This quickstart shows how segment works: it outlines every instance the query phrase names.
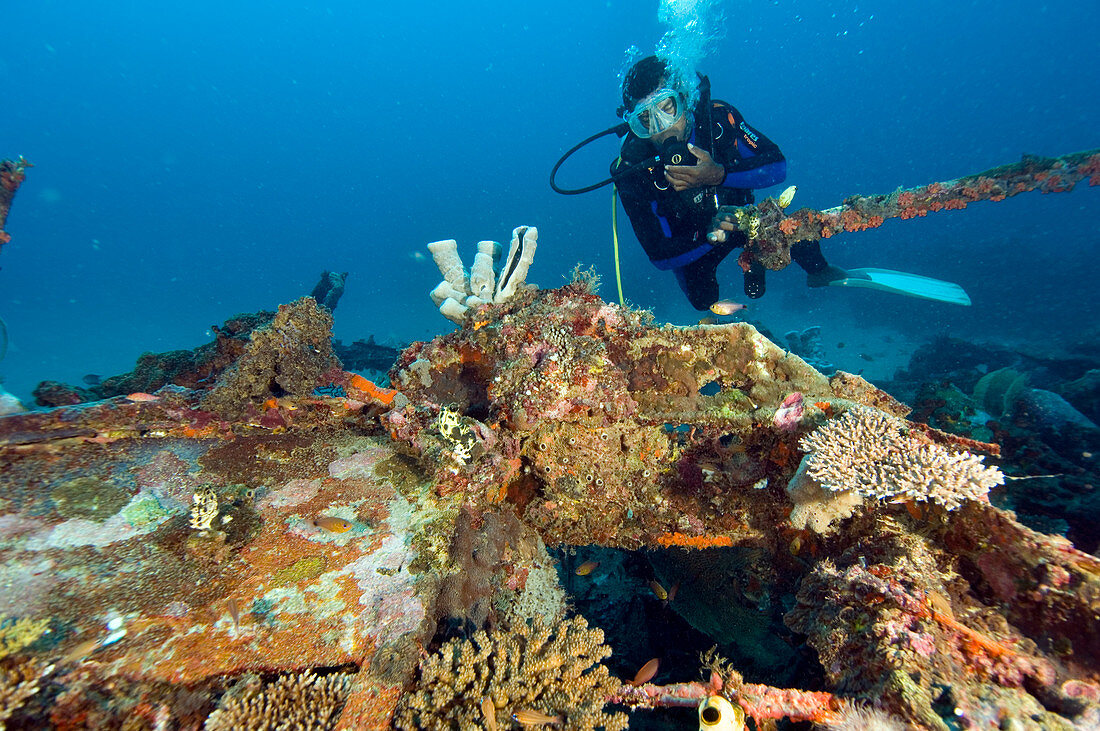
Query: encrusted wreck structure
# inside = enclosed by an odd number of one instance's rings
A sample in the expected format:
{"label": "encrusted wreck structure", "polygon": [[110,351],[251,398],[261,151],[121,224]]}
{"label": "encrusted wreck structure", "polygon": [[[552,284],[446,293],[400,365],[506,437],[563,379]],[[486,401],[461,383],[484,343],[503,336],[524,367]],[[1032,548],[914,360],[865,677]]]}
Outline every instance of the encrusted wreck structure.
{"label": "encrusted wreck structure", "polygon": [[[85,391],[50,383],[35,395],[53,407],[0,419],[0,729],[512,728],[532,724],[572,729],[618,729],[654,709],[675,709],[677,723],[739,729],[749,717],[759,730],[785,718],[795,728],[974,728],[1097,729],[1100,724],[1100,561],[1061,538],[1030,530],[988,501],[1005,476],[986,461],[999,447],[906,420],[909,408],[855,375],[823,373],[746,325],[658,326],[643,312],[604,303],[588,276],[549,292],[525,284],[537,232],[520,226],[500,273],[493,266],[499,247],[484,241],[468,275],[451,240],[434,246],[445,280],[434,296],[458,331],[402,350],[385,387],[343,369],[331,345],[331,312],[308,297],[261,315],[236,317],[202,350],[146,356],[134,372]],[[753,238],[748,251],[774,269],[786,265],[786,242],[876,226],[889,214],[905,218],[1034,189],[1058,193],[1086,176],[1100,183],[1100,155],[1093,151],[882,197],[851,199],[837,211],[785,213],[774,200],[740,216]],[[572,611],[633,581],[625,567],[634,560],[648,564],[648,588],[662,613],[660,633],[677,622],[721,648],[659,674],[656,657],[630,680],[615,627]],[[23,161],[0,165],[0,245],[7,208],[27,166]],[[647,631],[627,606],[622,625]],[[579,550],[602,558],[576,564]]]}
{"label": "encrusted wreck structure", "polygon": [[[762,724],[780,718],[834,728],[859,715],[925,729],[1006,727],[1073,729],[1100,723],[1100,562],[1063,540],[1031,531],[985,499],[1000,473],[977,457],[997,449],[903,420],[908,408],[854,375],[825,376],[744,324],[682,328],[654,325],[645,313],[602,302],[582,276],[561,290],[522,289],[502,303],[472,307],[461,330],[405,349],[384,388],[337,368],[327,344],[331,319],[309,297],[287,306],[249,336],[233,364],[192,387],[176,387],[0,418],[0,585],[0,716],[17,728],[280,728],[281,721],[316,728],[510,728],[533,718],[565,728],[623,728],[628,709],[686,706],[682,723],[694,724],[696,705],[718,698]],[[569,614],[561,573],[546,548],[595,545],[648,556],[682,578],[661,588],[666,609],[731,644],[786,628],[814,659],[813,687],[777,687],[718,657],[699,661],[703,676],[618,679],[604,632]],[[456,620],[486,631],[441,642]],[[866,468],[856,480],[833,479],[845,459]],[[899,459],[898,448],[924,456]]]}
{"label": "encrusted wreck structure", "polygon": [[962,210],[972,203],[984,201],[998,202],[1020,194],[1036,191],[1044,194],[1067,192],[1084,180],[1091,186],[1100,185],[1100,149],[1094,149],[1051,158],[1025,155],[1021,161],[952,180],[932,183],[886,194],[850,196],[839,206],[820,211],[809,208],[800,209],[788,215],[778,200],[769,198],[756,205],[729,209],[750,239],[741,256],[743,267],[755,259],[770,269],[782,269],[790,264],[790,246],[799,240],[817,240],[878,227],[891,217],[904,220],[927,216],[931,212]]}

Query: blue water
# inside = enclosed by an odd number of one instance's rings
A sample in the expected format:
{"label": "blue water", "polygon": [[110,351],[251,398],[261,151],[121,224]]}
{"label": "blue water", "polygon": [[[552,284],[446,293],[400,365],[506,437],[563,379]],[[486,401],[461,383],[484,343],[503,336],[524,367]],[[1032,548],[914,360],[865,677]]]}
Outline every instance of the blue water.
{"label": "blue water", "polygon": [[[539,226],[540,248],[529,280],[548,288],[562,284],[575,263],[595,266],[604,276],[604,297],[615,298],[609,226],[610,192],[563,198],[549,190],[547,174],[562,150],[615,122],[619,73],[628,47],[651,51],[667,29],[658,22],[657,2],[564,0],[551,3],[327,2],[74,3],[43,0],[5,3],[0,12],[0,157],[24,156],[34,164],[7,221],[12,240],[0,253],[0,314],[7,322],[12,344],[0,370],[7,389],[24,398],[42,378],[78,383],[83,374],[127,372],[140,352],[193,347],[210,339],[209,326],[239,312],[269,309],[309,292],[323,268],[352,273],[336,314],[337,337],[421,340],[451,329],[426,296],[440,277],[430,258],[416,257],[430,240],[457,238],[469,260],[479,238],[505,240],[519,223]],[[783,147],[799,191],[795,206],[830,207],[855,192],[872,193],[952,178],[1018,160],[1022,152],[1052,156],[1100,146],[1100,79],[1097,68],[1100,5],[1094,2],[944,1],[813,2],[728,0],[708,4],[723,15],[724,38],[700,65],[715,91]],[[807,290],[798,268],[769,275],[769,294],[750,308],[750,317],[773,329],[818,323],[837,336],[870,325],[892,328],[911,343],[944,329],[969,337],[1056,344],[1096,335],[1100,189],[1082,186],[1068,195],[1029,195],[829,240],[824,250],[834,264],[904,269],[961,283],[975,304],[962,308],[867,292]],[[626,298],[673,322],[697,320],[669,274],[651,268],[622,220]],[[570,162],[561,182],[580,185],[605,177],[615,146],[607,140]],[[740,274],[731,260],[723,294],[740,295]]]}

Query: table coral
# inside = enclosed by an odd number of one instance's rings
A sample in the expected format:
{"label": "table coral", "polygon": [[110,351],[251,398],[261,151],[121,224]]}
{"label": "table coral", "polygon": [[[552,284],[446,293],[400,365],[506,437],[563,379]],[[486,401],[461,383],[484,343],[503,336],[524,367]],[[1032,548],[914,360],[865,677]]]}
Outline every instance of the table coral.
{"label": "table coral", "polygon": [[807,474],[829,489],[838,492],[850,491],[864,497],[938,503],[948,510],[956,509],[964,500],[983,500],[992,487],[1003,484],[1004,478],[999,469],[982,464],[983,458],[965,451],[955,452],[921,438],[920,432],[908,432],[899,420],[880,411],[856,406],[801,439],[800,446],[806,453]]}

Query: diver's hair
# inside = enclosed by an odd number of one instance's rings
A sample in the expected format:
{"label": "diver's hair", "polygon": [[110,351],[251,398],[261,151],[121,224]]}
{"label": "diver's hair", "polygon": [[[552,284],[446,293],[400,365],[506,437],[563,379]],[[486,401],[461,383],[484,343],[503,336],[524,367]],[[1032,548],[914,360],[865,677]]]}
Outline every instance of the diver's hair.
{"label": "diver's hair", "polygon": [[643,58],[638,61],[628,70],[623,81],[622,90],[623,105],[629,110],[633,108],[636,102],[659,88],[662,79],[668,79],[668,72],[666,62],[656,56],[651,55]]}

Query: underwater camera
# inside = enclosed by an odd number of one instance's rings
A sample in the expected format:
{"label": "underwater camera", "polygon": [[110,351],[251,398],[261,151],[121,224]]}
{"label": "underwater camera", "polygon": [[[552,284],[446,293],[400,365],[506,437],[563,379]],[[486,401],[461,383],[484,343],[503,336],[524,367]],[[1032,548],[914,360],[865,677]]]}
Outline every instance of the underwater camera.
{"label": "underwater camera", "polygon": [[697,164],[698,159],[690,150],[686,142],[673,138],[669,138],[662,146],[660,152],[660,159],[663,165],[689,166]]}

